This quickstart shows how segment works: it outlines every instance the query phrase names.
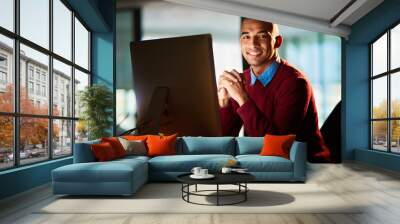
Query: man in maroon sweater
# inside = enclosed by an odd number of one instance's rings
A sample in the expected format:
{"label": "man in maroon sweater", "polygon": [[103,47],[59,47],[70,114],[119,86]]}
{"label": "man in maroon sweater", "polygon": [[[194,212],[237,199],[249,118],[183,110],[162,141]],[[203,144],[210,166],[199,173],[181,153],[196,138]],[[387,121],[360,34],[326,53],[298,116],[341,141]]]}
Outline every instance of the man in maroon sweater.
{"label": "man in maroon sweater", "polygon": [[226,71],[220,76],[218,88],[218,95],[220,107],[223,135],[237,136],[242,126],[246,136],[263,136],[267,134],[279,135],[296,134],[296,140],[307,143],[308,153],[308,160],[312,162],[327,162],[330,158],[330,152],[324,144],[318,125],[318,116],[311,85],[309,81],[304,74],[279,57],[278,50],[282,43],[282,38],[279,34],[278,25],[246,18],[242,21],[240,42],[242,54],[251,67],[240,74],[236,70]]}

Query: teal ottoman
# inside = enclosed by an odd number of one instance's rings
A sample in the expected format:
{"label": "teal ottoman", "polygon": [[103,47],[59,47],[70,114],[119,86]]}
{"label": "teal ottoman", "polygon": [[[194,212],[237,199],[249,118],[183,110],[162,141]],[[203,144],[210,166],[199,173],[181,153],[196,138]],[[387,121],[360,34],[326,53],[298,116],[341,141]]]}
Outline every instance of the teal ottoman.
{"label": "teal ottoman", "polygon": [[137,158],[133,156],[114,161],[102,162],[76,163],[60,167],[52,171],[53,185],[53,193],[56,194],[81,195],[131,195],[137,191],[141,186],[147,182],[148,178],[148,168],[147,157],[140,156]]}

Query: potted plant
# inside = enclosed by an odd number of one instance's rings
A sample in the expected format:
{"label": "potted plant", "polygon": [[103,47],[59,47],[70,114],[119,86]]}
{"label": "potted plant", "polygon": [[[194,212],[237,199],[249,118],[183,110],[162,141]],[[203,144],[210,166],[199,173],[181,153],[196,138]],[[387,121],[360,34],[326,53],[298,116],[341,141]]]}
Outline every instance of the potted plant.
{"label": "potted plant", "polygon": [[109,130],[112,124],[112,113],[113,101],[112,92],[105,86],[101,84],[96,84],[87,87],[79,93],[79,104],[81,111],[81,118],[84,122],[79,122],[80,126],[84,125],[87,129],[88,139],[91,140],[100,138],[105,136],[109,136],[109,132],[106,130]]}

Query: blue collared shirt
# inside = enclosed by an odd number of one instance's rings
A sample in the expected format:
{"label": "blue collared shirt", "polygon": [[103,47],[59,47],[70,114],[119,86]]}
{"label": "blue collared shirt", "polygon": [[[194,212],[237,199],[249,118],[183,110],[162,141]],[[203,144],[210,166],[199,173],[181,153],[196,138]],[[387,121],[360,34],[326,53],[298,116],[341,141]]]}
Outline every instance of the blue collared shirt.
{"label": "blue collared shirt", "polygon": [[261,82],[264,87],[271,81],[275,74],[279,66],[279,63],[276,61],[275,61],[258,77],[253,73],[252,69],[250,69],[251,77],[251,85],[254,85],[257,79]]}

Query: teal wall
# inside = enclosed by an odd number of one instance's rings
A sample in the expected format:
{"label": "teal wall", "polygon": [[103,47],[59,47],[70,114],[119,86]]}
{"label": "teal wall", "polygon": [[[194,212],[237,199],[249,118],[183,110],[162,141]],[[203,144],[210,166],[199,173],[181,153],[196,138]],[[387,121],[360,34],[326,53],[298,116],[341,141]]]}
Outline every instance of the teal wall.
{"label": "teal wall", "polygon": [[[103,84],[109,87],[113,94],[114,100],[114,105],[116,100],[115,79],[115,39],[115,32],[116,28],[115,24],[116,18],[116,11],[115,13],[116,6],[114,0],[98,0],[98,8],[105,21],[108,25],[109,29],[107,32],[99,31],[93,31],[91,40],[92,44],[92,50],[91,54],[92,58],[92,67],[91,65],[93,75],[92,80],[93,83],[98,83]],[[115,117],[116,111],[114,106],[113,109],[113,117],[111,118],[113,121],[113,125],[109,129],[110,135],[115,135],[115,125],[116,121]]]}
{"label": "teal wall", "polygon": [[395,155],[391,153],[382,152],[363,149],[356,149],[355,152],[355,159],[356,161],[360,161],[366,163],[370,165],[376,166],[395,171],[400,172],[400,155]]}
{"label": "teal wall", "polygon": [[0,199],[22,192],[41,185],[48,183],[51,179],[51,171],[56,168],[62,166],[67,165],[72,163],[72,157],[57,160],[49,161],[43,163],[35,164],[14,169],[10,170],[2,171],[0,174],[0,182],[1,186],[0,195]]}
{"label": "teal wall", "polygon": [[351,160],[355,159],[372,165],[376,165],[385,168],[395,170],[399,170],[400,164],[400,157],[395,155],[388,155],[385,153],[369,150],[369,111],[370,100],[369,95],[369,43],[393,25],[400,22],[400,0],[386,0],[352,26],[351,34],[348,40],[343,42],[344,72],[342,85],[343,87],[343,125],[345,134],[343,140],[343,159]]}
{"label": "teal wall", "polygon": [[[89,27],[92,32],[92,50],[91,54],[92,60],[91,68],[93,75],[92,79],[93,83],[102,83],[107,85],[113,92],[115,97],[115,89],[114,85],[115,75],[114,67],[115,61],[114,53],[115,39],[115,0],[89,0],[85,1],[79,0],[66,0],[80,16]],[[72,163],[72,157],[49,161],[42,163],[26,166],[0,172],[0,199],[16,194],[47,183],[51,181],[51,171],[56,168],[62,166]],[[115,116],[113,118],[114,127],[110,127],[110,132],[114,132],[115,120]]]}

